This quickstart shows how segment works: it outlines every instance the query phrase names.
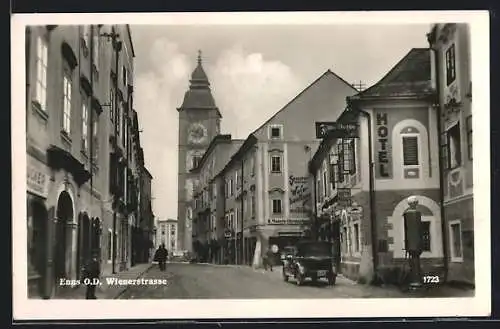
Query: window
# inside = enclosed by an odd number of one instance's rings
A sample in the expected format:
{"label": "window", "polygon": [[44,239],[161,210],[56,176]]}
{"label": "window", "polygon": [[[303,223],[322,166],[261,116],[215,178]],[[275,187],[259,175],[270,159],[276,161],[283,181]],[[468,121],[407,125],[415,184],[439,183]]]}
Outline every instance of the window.
{"label": "window", "polygon": [[171,235],[174,236],[175,236],[175,229],[172,228],[171,231]]}
{"label": "window", "polygon": [[256,208],[255,201],[255,196],[253,193],[251,196],[251,216],[254,217],[255,217]]}
{"label": "window", "polygon": [[272,156],[271,159],[271,172],[274,173],[281,173],[281,157],[279,156]]}
{"label": "window", "polygon": [[354,242],[354,252],[359,252],[360,250],[360,239],[359,228],[359,224],[355,223],[353,226],[353,230],[354,236],[353,238]]}
{"label": "window", "polygon": [[70,135],[71,131],[71,105],[72,87],[72,83],[71,78],[70,78],[68,73],[65,73],[63,79],[63,131]]}
{"label": "window", "polygon": [[93,116],[92,131],[92,158],[95,160],[99,159],[98,158],[99,150],[99,139],[98,122],[98,118],[95,116]]}
{"label": "window", "polygon": [[272,202],[272,210],[273,214],[281,214],[282,212],[282,200],[280,199],[273,199]]}
{"label": "window", "polygon": [[417,135],[413,136],[407,136],[403,135],[402,139],[403,149],[403,165],[406,166],[418,166],[419,164],[419,148],[418,137]]}
{"label": "window", "polygon": [[460,221],[457,220],[455,221],[450,222],[450,234],[451,256],[451,260],[454,261],[462,261],[463,254],[462,253],[462,249],[461,228]]}
{"label": "window", "polygon": [[255,155],[252,155],[250,159],[251,175],[254,176],[255,174]]}
{"label": "window", "polygon": [[347,227],[344,227],[343,229],[344,245],[344,249],[345,253],[349,253],[350,252],[349,243],[349,238],[348,231]]}
{"label": "window", "polygon": [[113,123],[115,120],[115,88],[113,84],[110,89],[110,121]]}
{"label": "window", "polygon": [[99,33],[99,29],[96,25],[95,29],[95,33],[93,37],[93,64],[94,64],[96,69],[98,70],[99,66],[99,60],[100,42]]}
{"label": "window", "polygon": [[128,82],[128,75],[127,70],[124,65],[122,69],[123,85],[126,86],[127,86]]}
{"label": "window", "polygon": [[234,188],[233,183],[233,179],[230,179],[229,182],[229,195],[232,196],[234,191],[233,190]]}
{"label": "window", "polygon": [[325,169],[323,172],[323,191],[325,198],[328,194],[328,193],[327,186],[328,186],[327,173]]}
{"label": "window", "polygon": [[448,169],[453,169],[459,167],[461,164],[461,146],[460,139],[461,141],[460,134],[460,123],[458,122],[447,130],[447,138],[446,142],[447,148],[447,157],[448,161],[447,165]]}
{"label": "window", "polygon": [[229,227],[234,230],[234,214],[232,211],[230,214],[229,224],[231,225]]}
{"label": "window", "polygon": [[112,253],[113,253],[112,249],[113,241],[112,243],[113,238],[112,231],[108,229],[107,242],[108,257],[107,260],[110,261],[111,261],[112,257]]}
{"label": "window", "polygon": [[456,77],[455,58],[455,46],[453,43],[448,49],[445,54],[446,60],[446,78],[447,86],[448,86],[453,82],[454,82]]}
{"label": "window", "polygon": [[339,159],[338,163],[339,169],[339,181],[343,181],[345,174],[353,174],[356,172],[355,159],[355,139],[341,139],[338,145],[338,151]]}
{"label": "window", "polygon": [[239,175],[237,170],[235,173],[235,183],[236,189],[239,189],[240,188],[239,181]]}
{"label": "window", "polygon": [[43,37],[39,36],[37,39],[37,52],[36,67],[37,71],[35,96],[36,100],[39,104],[42,110],[46,111],[46,107],[47,77],[48,56],[47,55],[48,51],[48,47],[47,42]]}
{"label": "window", "polygon": [[88,111],[87,98],[83,96],[82,105],[82,151],[86,153],[88,150]]}
{"label": "window", "polygon": [[429,252],[431,251],[431,236],[430,225],[430,221],[423,221],[421,222],[422,228],[422,251]]}
{"label": "window", "polygon": [[235,224],[235,230],[239,230],[239,223],[238,218],[239,220],[238,212],[237,210],[234,214],[235,221],[234,226]]}
{"label": "window", "polygon": [[466,119],[466,127],[467,149],[469,161],[473,159],[473,152],[472,133],[472,115],[469,115]]}
{"label": "window", "polygon": [[89,47],[90,43],[90,26],[88,25],[84,25],[83,28],[83,35],[84,45],[87,49]]}
{"label": "window", "polygon": [[192,158],[192,168],[196,168],[198,165],[202,157],[198,155],[194,155]]}
{"label": "window", "polygon": [[217,196],[217,184],[215,183],[213,183],[212,187],[213,199],[216,200]]}
{"label": "window", "polygon": [[278,125],[271,125],[270,128],[270,138],[273,139],[278,139],[282,138],[282,126]]}
{"label": "window", "polygon": [[329,166],[329,181],[331,185],[332,189],[335,189],[335,183],[336,179],[335,178],[336,172],[335,167],[337,166],[333,163],[330,163]]}

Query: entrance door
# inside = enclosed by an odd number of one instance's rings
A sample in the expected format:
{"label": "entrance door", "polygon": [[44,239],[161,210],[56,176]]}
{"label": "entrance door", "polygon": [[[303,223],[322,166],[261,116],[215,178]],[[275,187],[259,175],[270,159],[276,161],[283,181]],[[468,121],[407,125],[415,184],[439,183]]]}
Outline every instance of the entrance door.
{"label": "entrance door", "polygon": [[55,230],[54,256],[54,272],[56,281],[61,278],[69,278],[70,261],[71,259],[69,251],[71,247],[71,231],[69,228],[69,224],[71,224],[73,219],[73,210],[71,197],[67,192],[63,191],[60,195],[58,201],[56,218],[57,216],[57,222]]}

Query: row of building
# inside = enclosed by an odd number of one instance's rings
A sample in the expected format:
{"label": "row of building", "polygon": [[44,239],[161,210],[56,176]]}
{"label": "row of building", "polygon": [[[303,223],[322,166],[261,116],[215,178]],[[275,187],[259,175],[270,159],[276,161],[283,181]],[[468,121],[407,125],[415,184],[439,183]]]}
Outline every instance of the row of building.
{"label": "row of building", "polygon": [[149,260],[153,236],[153,215],[151,205],[151,175],[144,165],[144,155],[140,140],[140,130],[137,113],[134,107],[134,50],[129,25],[52,26],[31,26],[26,28],[26,120],[28,264],[28,289],[30,297],[52,298],[61,290],[59,279],[80,279],[83,268],[94,252],[99,254],[103,273],[115,273]]}
{"label": "row of building", "polygon": [[392,282],[397,281],[406,265],[404,211],[408,208],[407,197],[416,195],[423,220],[422,240],[423,244],[422,265],[424,273],[441,276],[441,280],[474,283],[474,221],[473,217],[472,132],[470,52],[470,36],[466,24],[436,24],[428,35],[429,48],[412,48],[378,83],[360,92],[329,70],[321,76],[253,132],[244,140],[236,140],[219,132],[221,116],[210,91],[210,86],[200,59],[179,112],[179,242],[181,248],[192,249],[201,261],[220,263],[226,262],[261,266],[263,253],[269,245],[276,244],[280,249],[306,236],[334,242],[339,272],[350,278],[367,282],[381,281]]}

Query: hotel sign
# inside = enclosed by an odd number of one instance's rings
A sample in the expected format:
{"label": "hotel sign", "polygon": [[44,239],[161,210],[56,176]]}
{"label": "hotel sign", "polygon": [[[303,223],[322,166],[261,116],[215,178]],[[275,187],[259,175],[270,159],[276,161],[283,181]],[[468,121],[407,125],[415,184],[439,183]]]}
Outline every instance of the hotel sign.
{"label": "hotel sign", "polygon": [[359,127],[357,123],[352,123],[330,122],[315,122],[316,130],[316,138],[323,139],[328,134],[334,138],[359,138]]}
{"label": "hotel sign", "polygon": [[389,124],[388,115],[386,112],[378,111],[375,116],[375,153],[376,151],[375,164],[376,164],[375,169],[376,178],[385,179],[392,178],[392,166],[391,157],[392,159],[391,151],[390,132],[391,128]]}
{"label": "hotel sign", "polygon": [[305,224],[309,222],[309,218],[285,218],[279,217],[281,218],[269,218],[268,220],[268,224],[273,225],[301,225]]}
{"label": "hotel sign", "polygon": [[44,165],[36,161],[28,159],[27,164],[27,191],[34,194],[42,197],[47,198],[48,194],[49,180],[50,182],[49,176],[44,169],[45,169]]}

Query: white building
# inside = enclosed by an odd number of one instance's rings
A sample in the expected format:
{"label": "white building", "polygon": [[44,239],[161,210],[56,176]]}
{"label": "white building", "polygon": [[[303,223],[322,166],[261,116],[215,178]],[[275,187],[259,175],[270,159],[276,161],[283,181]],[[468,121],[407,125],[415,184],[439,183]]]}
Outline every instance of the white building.
{"label": "white building", "polygon": [[177,235],[178,229],[177,220],[173,219],[157,219],[156,224],[156,232],[155,247],[158,248],[161,244],[165,244],[165,248],[170,252],[177,251]]}

